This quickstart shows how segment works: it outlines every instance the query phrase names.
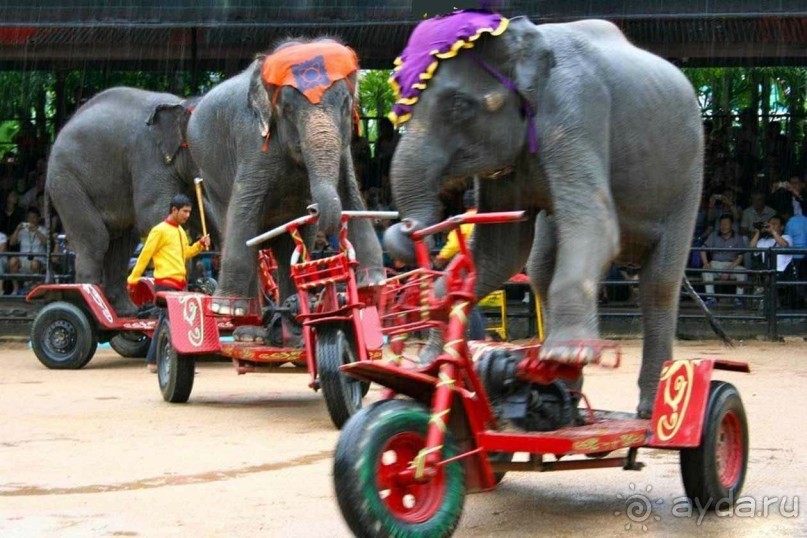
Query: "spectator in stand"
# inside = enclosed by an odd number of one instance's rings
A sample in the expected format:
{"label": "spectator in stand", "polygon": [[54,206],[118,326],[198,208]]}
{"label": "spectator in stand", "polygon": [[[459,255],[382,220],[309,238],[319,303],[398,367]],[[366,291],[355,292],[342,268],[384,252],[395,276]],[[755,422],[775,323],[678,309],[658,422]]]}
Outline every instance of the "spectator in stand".
{"label": "spectator in stand", "polygon": [[19,194],[14,190],[7,192],[5,203],[4,211],[0,213],[0,231],[4,233],[10,237],[18,227],[20,223],[24,222],[26,217],[24,210],[19,205]]}
{"label": "spectator in stand", "polygon": [[[793,248],[807,248],[807,215],[803,214],[789,216],[789,213],[782,216],[787,218],[785,226],[785,234],[791,237]],[[793,259],[796,269],[796,275],[801,282],[807,280],[807,255],[801,254],[794,254]],[[807,298],[807,285],[799,285],[797,288],[797,295],[800,301],[804,302]]]}
{"label": "spectator in stand", "polygon": [[336,252],[330,243],[326,234],[322,231],[318,231],[316,235],[312,250],[310,255],[312,260],[320,259],[332,256]]}
{"label": "spectator in stand", "polygon": [[731,215],[733,228],[735,233],[739,233],[739,225],[742,214],[740,208],[735,202],[734,191],[730,188],[723,188],[720,194],[716,193],[711,196],[709,200],[707,219],[708,223],[713,226],[711,230],[719,230],[721,220],[725,214]]}
{"label": "spectator in stand", "polygon": [[[40,225],[40,211],[35,207],[30,207],[26,214],[26,220],[18,225],[9,240],[11,245],[18,245],[20,254],[11,258],[9,262],[9,273],[40,274],[44,272],[47,252],[47,229]],[[14,279],[12,294],[23,294],[25,290],[21,286],[19,281]]]}
{"label": "spectator in stand", "polygon": [[743,211],[740,226],[740,233],[745,236],[750,238],[767,224],[771,218],[776,215],[776,211],[765,204],[765,194],[762,192],[754,192],[751,196],[751,205]]}
{"label": "spectator in stand", "polygon": [[[766,223],[754,226],[754,233],[749,244],[750,248],[768,249],[773,248],[786,248],[791,247],[793,242],[791,237],[784,233],[784,222],[781,216],[773,215]],[[775,254],[776,264],[777,280],[795,280],[795,266],[792,262],[793,256],[789,254]],[[787,307],[794,307],[796,303],[794,294],[789,292],[796,291],[789,288],[780,287],[778,293],[780,302]],[[755,254],[754,257],[759,259],[763,268],[766,261],[764,253]]]}
{"label": "spectator in stand", "polygon": [[[710,235],[704,243],[704,247],[733,249],[746,247],[746,243],[743,237],[734,231],[734,220],[731,214],[727,213],[720,218],[718,230]],[[743,268],[743,253],[729,250],[717,250],[713,251],[700,251],[704,270],[737,270]],[[703,272],[703,280],[710,283],[715,280],[715,274],[722,281],[733,280],[739,282],[747,281],[747,275],[743,273],[725,273]],[[715,292],[714,285],[708,283],[705,287],[706,294],[710,296],[706,302],[707,306],[715,306],[719,302],[713,296]],[[743,305],[740,298],[744,293],[743,286],[736,286],[736,293],[737,297],[734,301],[734,306],[739,307]]]}

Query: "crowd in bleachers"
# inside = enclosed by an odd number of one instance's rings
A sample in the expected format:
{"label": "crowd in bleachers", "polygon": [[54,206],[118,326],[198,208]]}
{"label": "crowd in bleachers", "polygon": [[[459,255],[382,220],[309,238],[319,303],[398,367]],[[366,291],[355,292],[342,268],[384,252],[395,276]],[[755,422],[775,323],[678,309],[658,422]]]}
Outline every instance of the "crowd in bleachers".
{"label": "crowd in bleachers", "polygon": [[[30,122],[22,122],[21,129],[14,138],[15,151],[6,151],[0,163],[0,230],[0,295],[24,295],[32,285],[41,280],[46,268],[49,244],[63,245],[64,241],[54,241],[61,232],[59,218],[54,215],[48,221],[44,201],[44,191],[47,164],[46,155],[47,141],[43,141],[36,136],[36,131]],[[49,230],[45,225],[46,221],[51,225]]]}
{"label": "crowd in bleachers", "polygon": [[[726,254],[713,250],[698,252],[697,247],[738,247],[769,248],[779,246],[807,248],[807,191],[804,184],[807,167],[807,135],[803,140],[793,136],[795,130],[778,121],[765,122],[747,108],[736,118],[718,118],[705,120],[704,189],[693,239],[694,250],[689,265],[690,269],[702,270],[705,298],[714,305],[714,284],[726,280],[738,281],[737,294],[741,295],[749,286],[743,284],[745,277],[736,271],[758,269],[765,264],[764,256]],[[0,164],[0,290],[2,294],[23,294],[43,276],[50,242],[54,275],[70,273],[68,250],[57,215],[51,213],[50,228],[45,228],[44,186],[47,166],[46,153],[47,144],[37,139],[31,122],[24,122],[15,140],[15,151],[7,151]],[[357,179],[367,208],[374,210],[394,210],[389,180],[390,164],[399,136],[388,120],[382,119],[377,122],[377,139],[371,144],[366,137],[355,135],[351,145]],[[797,254],[789,258],[780,275],[782,279],[807,280],[807,257]],[[201,259],[194,268],[193,275],[218,277],[218,259],[213,255]],[[612,266],[605,280],[634,281],[637,276],[635,268]],[[795,296],[782,298],[785,307],[804,308],[805,299],[802,286],[793,288]],[[627,287],[604,289],[603,299],[629,299]],[[375,226],[380,239],[390,221],[376,221]],[[460,201],[462,190],[446,196],[447,205]],[[320,247],[336,249],[335,238],[331,237]],[[782,228],[778,241],[771,233],[778,222]],[[463,210],[459,204],[446,210],[449,215]],[[385,265],[394,269],[396,263],[385,256]],[[736,299],[731,304],[742,306]]]}

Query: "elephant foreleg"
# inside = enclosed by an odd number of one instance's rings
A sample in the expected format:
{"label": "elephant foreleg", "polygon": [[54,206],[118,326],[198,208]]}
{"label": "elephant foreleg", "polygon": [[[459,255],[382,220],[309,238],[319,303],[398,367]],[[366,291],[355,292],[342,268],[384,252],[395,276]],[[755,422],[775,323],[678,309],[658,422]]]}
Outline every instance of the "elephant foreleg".
{"label": "elephant foreleg", "polygon": [[257,228],[263,213],[264,201],[269,182],[268,178],[247,177],[242,175],[239,169],[239,176],[234,183],[232,199],[227,212],[226,239],[223,246],[219,286],[213,300],[213,309],[227,313],[230,301],[219,299],[226,297],[248,297],[255,291],[257,248],[246,246],[246,241],[257,234]]}
{"label": "elephant foreleg", "polygon": [[543,212],[537,215],[535,223],[535,236],[532,249],[527,262],[527,270],[533,290],[537,294],[536,301],[541,301],[544,308],[548,297],[549,287],[555,267],[555,262],[557,241],[554,220]]}
{"label": "elephant foreleg", "polygon": [[608,265],[619,252],[619,225],[613,200],[608,184],[608,162],[606,148],[587,147],[570,133],[558,134],[558,146],[545,149],[553,156],[551,162],[547,164],[547,173],[552,186],[556,247],[555,267],[546,297],[549,328],[541,354],[542,358],[567,362],[586,363],[596,359],[599,351],[595,342],[599,337],[599,327],[597,315],[597,297],[600,279]]}

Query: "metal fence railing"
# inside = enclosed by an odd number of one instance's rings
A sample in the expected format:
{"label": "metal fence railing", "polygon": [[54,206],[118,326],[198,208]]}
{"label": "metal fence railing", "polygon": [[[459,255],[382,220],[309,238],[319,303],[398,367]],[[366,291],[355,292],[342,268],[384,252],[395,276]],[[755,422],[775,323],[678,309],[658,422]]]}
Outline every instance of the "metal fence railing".
{"label": "metal fence railing", "polygon": [[[735,249],[721,248],[693,247],[692,252],[728,251],[743,255],[743,265],[733,270],[707,269],[700,267],[687,267],[686,275],[703,300],[710,299],[740,301],[734,308],[713,308],[712,312],[715,317],[722,319],[765,323],[767,335],[770,339],[778,339],[780,321],[787,319],[807,319],[807,274],[779,273],[776,269],[776,255],[794,255],[792,264],[804,263],[794,256],[807,256],[807,248],[739,248]],[[629,305],[625,308],[600,309],[600,317],[637,317],[641,315],[639,309]],[[678,319],[702,318],[706,315],[697,309],[679,308]],[[616,287],[625,286],[633,288],[638,286],[637,280],[604,280],[602,285]],[[728,275],[728,279],[716,278],[709,282],[702,276],[706,273]],[[706,294],[706,285],[715,286],[714,293]],[[735,280],[738,275],[744,275],[744,281]],[[688,297],[682,288],[683,298]],[[738,288],[742,290],[742,294],[737,293]]]}
{"label": "metal fence railing", "polygon": [[[729,309],[721,308],[713,309],[713,314],[717,318],[765,323],[767,336],[773,340],[779,337],[779,322],[790,319],[807,320],[807,275],[780,274],[776,269],[776,255],[794,255],[792,263],[807,263],[795,256],[807,257],[807,248],[740,248],[736,249],[693,247],[691,252],[729,251],[744,255],[744,265],[733,270],[707,269],[700,267],[688,267],[686,273],[692,284],[703,299],[713,298],[719,300],[739,300],[741,304]],[[14,252],[0,253],[0,259],[7,260],[1,265],[8,267],[7,259],[17,256],[35,256],[46,261],[46,272],[41,274],[21,273],[0,273],[0,280],[6,281],[15,279],[26,282],[26,287],[42,282],[71,282],[75,279],[74,253],[68,251],[49,255]],[[632,301],[618,301],[609,305],[617,308],[600,309],[600,317],[621,317],[628,318],[642,316],[638,306]],[[201,261],[206,276],[217,276],[217,270],[213,261],[218,252],[203,252],[195,261]],[[612,289],[621,287],[638,288],[638,280],[603,280],[601,284]],[[695,308],[679,308],[678,319],[701,318],[705,315]],[[734,277],[744,274],[744,281],[716,279],[708,283],[703,277],[703,273],[712,273]],[[714,293],[706,295],[705,285],[715,285]],[[191,272],[189,277],[203,276]],[[737,295],[737,289],[742,289],[743,293]],[[687,297],[682,289],[683,299]]]}

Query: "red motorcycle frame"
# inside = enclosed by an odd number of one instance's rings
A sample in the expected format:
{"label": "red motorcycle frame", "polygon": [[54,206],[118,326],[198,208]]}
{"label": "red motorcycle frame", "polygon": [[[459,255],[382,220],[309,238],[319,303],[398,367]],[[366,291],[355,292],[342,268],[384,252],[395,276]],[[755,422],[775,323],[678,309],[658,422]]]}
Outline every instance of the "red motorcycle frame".
{"label": "red motorcycle frame", "polygon": [[[636,461],[639,447],[679,449],[686,494],[696,500],[736,499],[743,483],[747,464],[748,436],[744,408],[736,390],[731,384],[711,380],[713,369],[750,372],[746,363],[724,360],[686,360],[665,362],[651,419],[642,419],[630,414],[592,410],[584,394],[575,393],[584,404],[574,424],[547,431],[504,431],[473,362],[490,353],[490,361],[512,360],[512,380],[537,386],[580,379],[584,365],[540,360],[540,344],[521,346],[483,342],[467,344],[464,339],[467,317],[475,301],[476,272],[471,255],[460,234],[460,252],[441,273],[432,269],[424,237],[469,223],[488,224],[523,220],[523,212],[461,215],[412,233],[419,268],[412,272],[394,298],[383,323],[404,322],[400,331],[440,326],[444,332],[444,351],[433,363],[416,369],[402,368],[394,363],[369,362],[344,365],[341,371],[362,381],[377,383],[412,400],[390,399],[368,406],[351,419],[341,433],[334,461],[335,488],[342,513],[356,536],[375,535],[380,527],[390,535],[449,536],[460,519],[465,492],[492,489],[507,471],[546,471],[618,467],[636,471],[644,465]],[[596,364],[617,368],[621,359],[617,345],[594,341],[600,352]],[[446,293],[441,297],[435,293],[436,278],[444,278]],[[514,453],[528,453],[527,462],[512,462]],[[612,360],[603,360],[604,350],[612,350]],[[609,452],[626,449],[623,455],[608,457]]]}
{"label": "red motorcycle frame", "polygon": [[[353,219],[397,219],[397,213],[373,211],[343,211],[342,216],[338,252],[326,258],[312,259],[300,232],[301,227],[316,223],[319,214],[313,205],[308,215],[293,220],[248,241],[247,246],[253,246],[288,232],[296,245],[290,261],[291,276],[297,290],[298,310],[295,317],[302,327],[302,347],[278,346],[243,341],[221,342],[216,325],[217,315],[211,311],[212,297],[183,293],[161,293],[167,305],[170,335],[158,348],[158,376],[163,397],[169,402],[185,402],[189,398],[193,383],[195,357],[211,354],[230,358],[239,374],[256,371],[262,366],[276,367],[288,362],[306,366],[309,376],[309,387],[315,390],[322,389],[332,421],[338,428],[361,407],[361,401],[370,386],[344,376],[338,369],[344,364],[381,358],[382,338],[377,307],[382,282],[359,288],[356,273],[358,264],[353,247],[347,237],[348,222]],[[244,315],[231,318],[236,325],[256,325],[261,323],[262,316],[257,301],[249,301],[250,306]],[[266,271],[268,261],[261,272],[265,295],[271,296],[276,287],[270,271]]]}

